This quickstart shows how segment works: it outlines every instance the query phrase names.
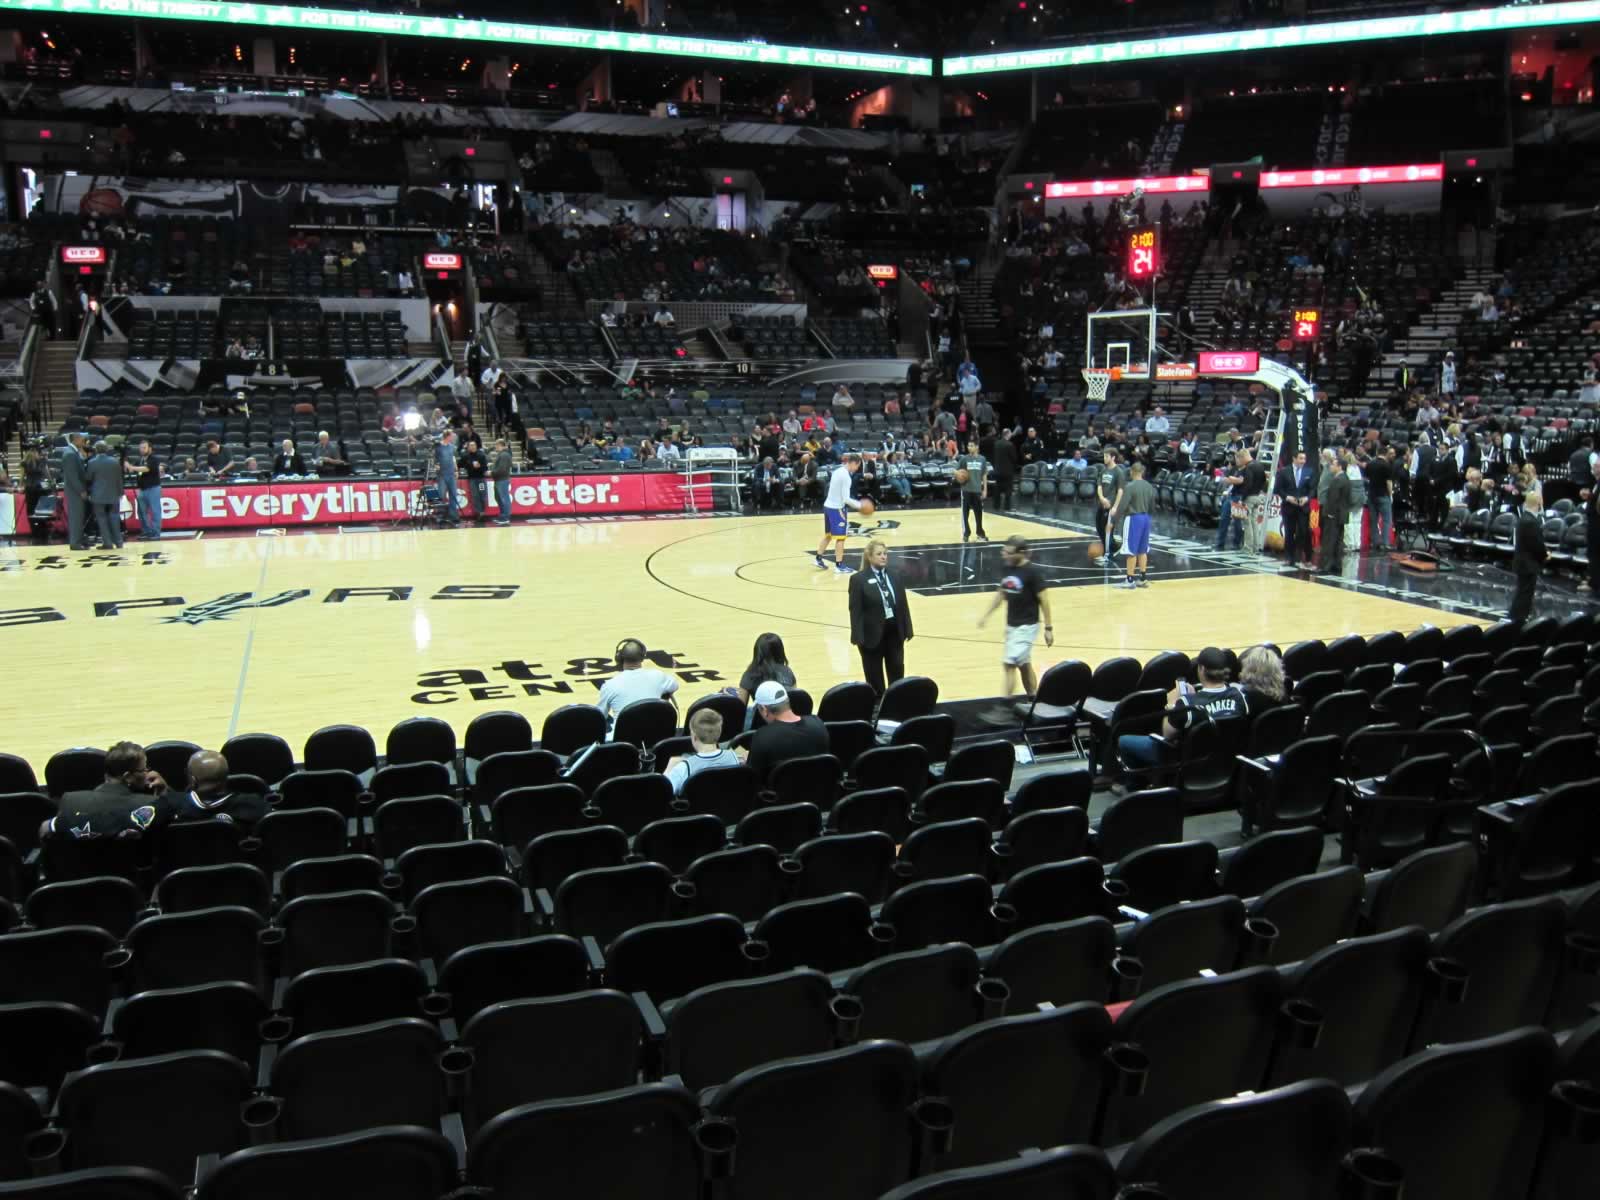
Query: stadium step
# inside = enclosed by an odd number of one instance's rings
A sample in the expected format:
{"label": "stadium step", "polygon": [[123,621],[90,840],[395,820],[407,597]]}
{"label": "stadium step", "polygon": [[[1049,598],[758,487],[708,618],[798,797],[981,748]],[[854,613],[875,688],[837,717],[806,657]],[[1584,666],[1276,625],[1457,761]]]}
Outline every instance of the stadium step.
{"label": "stadium step", "polygon": [[710,330],[694,332],[682,339],[690,359],[698,361],[724,361],[724,357],[715,343]]}
{"label": "stadium step", "polygon": [[44,390],[42,415],[47,425],[70,412],[78,397],[76,377],[76,343],[70,340],[53,340],[42,343],[35,387]]}

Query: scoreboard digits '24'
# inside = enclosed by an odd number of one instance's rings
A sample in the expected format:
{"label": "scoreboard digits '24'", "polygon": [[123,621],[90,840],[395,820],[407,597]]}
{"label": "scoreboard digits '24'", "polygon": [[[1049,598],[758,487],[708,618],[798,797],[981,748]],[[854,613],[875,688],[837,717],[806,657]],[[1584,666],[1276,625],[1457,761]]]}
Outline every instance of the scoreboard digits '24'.
{"label": "scoreboard digits '24'", "polygon": [[1159,235],[1156,227],[1142,227],[1129,231],[1127,238],[1127,275],[1130,280],[1141,280],[1151,278],[1159,273],[1160,265]]}

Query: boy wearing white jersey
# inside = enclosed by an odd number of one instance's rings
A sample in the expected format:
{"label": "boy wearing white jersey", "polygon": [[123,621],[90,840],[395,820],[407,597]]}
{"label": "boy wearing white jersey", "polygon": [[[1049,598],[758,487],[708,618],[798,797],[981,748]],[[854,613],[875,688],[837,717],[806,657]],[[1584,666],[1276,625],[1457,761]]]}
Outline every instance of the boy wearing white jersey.
{"label": "boy wearing white jersey", "polygon": [[828,489],[823,509],[825,531],[815,555],[816,567],[826,570],[828,566],[823,557],[831,540],[834,544],[834,571],[845,576],[854,572],[843,563],[845,542],[848,532],[846,509],[860,509],[861,503],[850,496],[852,478],[861,466],[860,455],[848,453],[843,456],[841,466],[835,469],[829,480]]}

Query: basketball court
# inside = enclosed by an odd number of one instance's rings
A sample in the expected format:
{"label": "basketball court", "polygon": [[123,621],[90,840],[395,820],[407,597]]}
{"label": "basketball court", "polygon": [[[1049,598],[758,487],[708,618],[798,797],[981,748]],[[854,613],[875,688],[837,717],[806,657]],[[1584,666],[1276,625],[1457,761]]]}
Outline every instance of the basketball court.
{"label": "basketball court", "polygon": [[[677,674],[684,699],[736,684],[758,634],[782,635],[800,684],[814,694],[861,674],[849,636],[845,578],[813,565],[821,517],[815,512],[788,516],[572,521],[465,530],[320,532],[281,537],[233,536],[131,543],[120,553],[71,554],[54,546],[0,548],[6,595],[0,631],[20,669],[5,747],[39,765],[63,746],[181,737],[214,746],[238,732],[277,732],[298,749],[312,729],[339,721],[365,725],[380,739],[394,722],[414,714],[442,717],[462,735],[473,716],[496,709],[521,710],[536,724],[559,704],[594,700],[623,636],[642,637],[658,665]],[[868,537],[882,537],[915,595],[908,670],[935,676],[947,701],[996,695],[1004,614],[975,627],[1001,568],[999,540],[1016,533],[1033,539],[1052,587],[1057,645],[1036,653],[1039,668],[1072,657],[1094,664],[1112,655],[1298,639],[1477,620],[1488,614],[1439,611],[1430,597],[1302,579],[1260,560],[1171,537],[1156,537],[1149,589],[1129,593],[1109,586],[1119,577],[1087,561],[1088,527],[1046,516],[990,515],[985,523],[994,543],[961,545],[956,509],[885,510],[852,526],[846,561],[856,565]]]}

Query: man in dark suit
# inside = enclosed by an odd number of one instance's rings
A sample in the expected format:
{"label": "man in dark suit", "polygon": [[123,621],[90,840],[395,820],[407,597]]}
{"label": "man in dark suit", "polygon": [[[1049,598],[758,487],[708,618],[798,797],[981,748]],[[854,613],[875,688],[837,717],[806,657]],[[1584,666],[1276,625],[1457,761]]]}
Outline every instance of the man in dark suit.
{"label": "man in dark suit", "polygon": [[1591,467],[1590,459],[1593,452],[1594,440],[1592,436],[1586,434],[1581,439],[1577,447],[1569,457],[1569,472],[1571,480],[1581,489],[1591,488],[1596,483]]}
{"label": "man in dark suit", "polygon": [[887,565],[888,550],[884,542],[873,540],[866,548],[862,570],[851,576],[849,584],[849,609],[851,621],[851,642],[858,647],[866,680],[881,697],[887,684],[904,677],[904,645],[914,637],[908,591]]}
{"label": "man in dark suit", "polygon": [[115,743],[107,752],[104,766],[105,780],[93,789],[65,793],[58,805],[57,814],[40,828],[40,838],[58,837],[78,839],[139,837],[169,820],[172,812],[166,801],[167,783],[158,773],[148,769],[144,748],[127,741]]}
{"label": "man in dark suit", "polygon": [[1547,555],[1543,535],[1542,500],[1538,492],[1530,492],[1523,498],[1523,506],[1516,525],[1514,544],[1513,569],[1516,576],[1516,587],[1508,615],[1509,621],[1523,623],[1531,616],[1537,582]]}
{"label": "man in dark suit", "polygon": [[123,546],[123,525],[120,510],[125,488],[123,464],[119,456],[112,451],[108,443],[101,441],[94,444],[94,455],[86,465],[90,502],[93,507],[101,538],[100,549],[117,549]]}
{"label": "man in dark suit", "polygon": [[1315,485],[1313,472],[1307,463],[1305,451],[1298,451],[1291,464],[1279,470],[1274,490],[1280,495],[1285,561],[1291,563],[1309,563],[1311,556],[1311,540],[1309,534],[1309,506]]}
{"label": "man in dark suit", "polygon": [[1475,440],[1464,434],[1451,438],[1434,463],[1434,509],[1430,515],[1440,523],[1448,512],[1448,494],[1462,487],[1467,477],[1468,470],[1476,468],[1481,470],[1482,463],[1481,454]]}
{"label": "man in dark suit", "polygon": [[1407,495],[1412,518],[1420,525],[1426,524],[1433,512],[1433,483],[1435,452],[1431,443],[1426,440],[1420,440],[1411,447],[1410,456],[1405,470]]}
{"label": "man in dark suit", "polygon": [[1342,565],[1344,531],[1351,511],[1352,491],[1342,460],[1336,454],[1326,469],[1332,474],[1321,506],[1319,517],[1321,558],[1318,568],[1324,573],[1338,573]]}
{"label": "man in dark suit", "polygon": [[84,450],[86,435],[79,430],[68,434],[68,445],[61,461],[62,491],[65,500],[70,548],[76,550],[88,549],[85,539],[85,527],[89,501],[89,488],[86,468],[87,462]]}

